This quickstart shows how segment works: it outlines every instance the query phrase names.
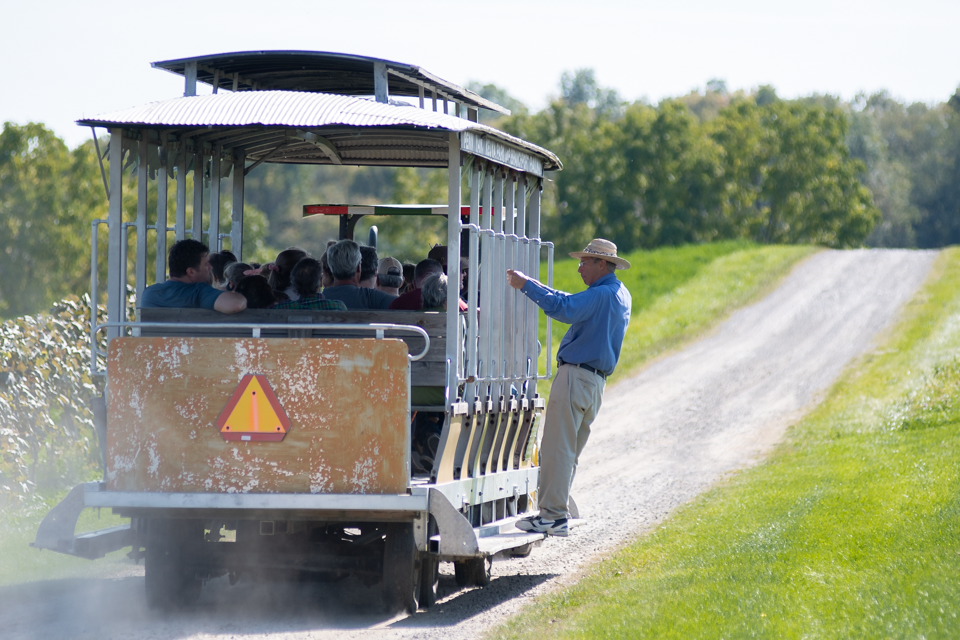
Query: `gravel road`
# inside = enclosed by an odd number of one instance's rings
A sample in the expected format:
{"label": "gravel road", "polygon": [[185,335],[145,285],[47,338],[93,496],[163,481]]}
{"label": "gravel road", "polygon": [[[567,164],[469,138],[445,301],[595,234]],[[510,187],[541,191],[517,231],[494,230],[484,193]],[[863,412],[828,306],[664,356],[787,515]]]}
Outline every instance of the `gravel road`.
{"label": "gravel road", "polygon": [[603,406],[580,465],[573,492],[586,523],[565,539],[549,539],[528,558],[494,563],[494,581],[485,589],[458,590],[450,571],[440,578],[441,601],[430,611],[388,620],[368,612],[372,595],[357,584],[295,586],[287,584],[229,586],[224,578],[207,584],[197,609],[166,616],[146,610],[141,567],[131,567],[112,579],[79,578],[0,588],[0,635],[6,638],[145,638],[150,639],[265,638],[290,640],[304,638],[441,638],[448,640],[475,638],[536,596],[573,580],[589,561],[605,554],[644,531],[728,473],[756,463],[823,394],[850,361],[865,351],[926,279],[936,253],[890,250],[822,251],[796,267],[779,288],[758,303],[738,311],[710,335],[678,353],[663,358],[606,390]]}

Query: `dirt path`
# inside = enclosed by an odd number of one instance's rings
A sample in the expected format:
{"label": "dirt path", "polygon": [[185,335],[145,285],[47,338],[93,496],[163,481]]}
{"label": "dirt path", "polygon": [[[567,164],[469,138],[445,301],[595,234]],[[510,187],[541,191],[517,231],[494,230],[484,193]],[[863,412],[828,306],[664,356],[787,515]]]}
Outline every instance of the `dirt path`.
{"label": "dirt path", "polygon": [[773,294],[753,306],[740,310],[708,337],[608,389],[574,485],[574,495],[587,522],[567,539],[549,539],[527,559],[494,563],[494,580],[487,589],[457,590],[451,574],[441,577],[441,602],[429,612],[390,621],[367,613],[371,594],[356,584],[295,588],[290,585],[230,586],[223,579],[206,585],[199,608],[170,616],[148,612],[144,603],[141,567],[113,580],[76,579],[0,588],[0,629],[5,638],[343,638],[475,638],[537,595],[572,579],[588,561],[611,550],[650,526],[729,472],[752,464],[781,439],[785,429],[813,405],[851,360],[864,351],[923,282],[936,254],[931,252],[888,251],[826,251],[800,265]]}

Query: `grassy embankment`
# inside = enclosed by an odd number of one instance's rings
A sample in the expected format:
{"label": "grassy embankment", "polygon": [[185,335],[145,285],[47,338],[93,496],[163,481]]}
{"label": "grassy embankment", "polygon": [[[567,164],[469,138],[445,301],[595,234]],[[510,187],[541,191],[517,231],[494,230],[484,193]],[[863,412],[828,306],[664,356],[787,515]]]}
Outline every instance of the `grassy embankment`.
{"label": "grassy embankment", "polygon": [[[732,310],[758,297],[776,282],[799,260],[815,250],[809,247],[764,247],[742,242],[724,242],[714,244],[669,248],[627,255],[633,268],[616,274],[627,284],[633,299],[633,317],[614,380],[659,354],[700,334]],[[50,552],[41,553],[28,547],[43,515],[61,496],[50,496],[43,507],[0,518],[0,584],[110,572],[117,569],[117,563],[128,562],[121,551],[95,563]],[[585,288],[577,272],[576,261],[568,258],[555,264],[555,287],[575,293]],[[96,511],[91,509],[82,516],[78,531],[105,528],[123,522],[104,509],[98,521]],[[554,323],[554,356],[566,326]],[[545,381],[540,388],[541,394],[548,395],[550,385]],[[545,322],[541,324],[541,337],[544,341]]]}
{"label": "grassy embankment", "polygon": [[[635,252],[625,256],[631,263],[631,269],[616,272],[617,277],[628,287],[633,301],[631,320],[624,342],[618,367],[608,383],[614,383],[657,356],[703,334],[736,309],[761,297],[772,289],[798,261],[818,250],[808,246],[759,246],[753,243],[728,241],[717,243]],[[554,268],[554,288],[573,293],[586,289],[577,271],[577,260],[568,259],[556,261]],[[556,352],[568,325],[553,322],[552,362],[556,362]],[[543,381],[537,389],[542,395],[549,396],[549,381]],[[545,344],[545,320],[541,314],[540,341]],[[540,357],[540,372],[545,372],[545,356]],[[543,264],[541,273],[546,281],[546,268]]]}
{"label": "grassy embankment", "polygon": [[663,525],[592,568],[579,583],[549,596],[492,632],[491,636],[513,638],[553,637],[566,638],[644,637],[659,638],[800,637],[957,637],[960,594],[960,356],[960,250],[942,252],[931,278],[881,346],[849,369],[818,408],[789,432],[787,440],[765,464],[743,472],[677,510]]}

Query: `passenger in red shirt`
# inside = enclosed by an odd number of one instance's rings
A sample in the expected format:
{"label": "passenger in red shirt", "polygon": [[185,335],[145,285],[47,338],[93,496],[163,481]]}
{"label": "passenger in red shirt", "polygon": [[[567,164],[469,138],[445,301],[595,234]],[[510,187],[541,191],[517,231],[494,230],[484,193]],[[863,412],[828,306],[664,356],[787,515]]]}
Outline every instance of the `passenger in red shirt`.
{"label": "passenger in red shirt", "polygon": [[[390,304],[389,309],[394,310],[421,310],[423,307],[423,300],[421,287],[424,281],[430,274],[443,274],[443,266],[437,261],[429,258],[422,261],[416,265],[414,280],[416,288],[400,296]],[[467,305],[461,298],[458,311],[462,312],[468,309]]]}

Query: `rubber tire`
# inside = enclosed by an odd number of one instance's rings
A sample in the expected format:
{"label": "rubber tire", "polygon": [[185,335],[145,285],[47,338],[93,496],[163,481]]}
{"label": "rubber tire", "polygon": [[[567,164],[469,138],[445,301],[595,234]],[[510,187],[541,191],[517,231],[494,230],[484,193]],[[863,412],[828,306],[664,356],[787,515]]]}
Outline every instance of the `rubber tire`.
{"label": "rubber tire", "polygon": [[492,558],[473,558],[463,561],[459,561],[455,563],[455,578],[458,586],[463,587],[473,586],[484,587],[489,585],[492,577]]}
{"label": "rubber tire", "polygon": [[148,540],[144,556],[146,600],[149,608],[163,610],[175,610],[195,602],[199,598],[202,587],[202,581],[196,579],[184,558],[184,545],[189,542],[191,530],[190,521],[175,521],[151,520],[148,525],[149,529]]}
{"label": "rubber tire", "polygon": [[413,525],[409,523],[387,525],[383,564],[383,601],[389,613],[393,614],[403,612],[414,614],[419,606],[421,569],[413,533]]}
{"label": "rubber tire", "polygon": [[420,593],[419,602],[420,607],[424,608],[428,608],[436,604],[438,592],[439,574],[439,562],[436,556],[428,555],[421,559]]}

